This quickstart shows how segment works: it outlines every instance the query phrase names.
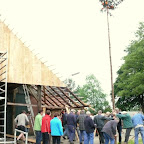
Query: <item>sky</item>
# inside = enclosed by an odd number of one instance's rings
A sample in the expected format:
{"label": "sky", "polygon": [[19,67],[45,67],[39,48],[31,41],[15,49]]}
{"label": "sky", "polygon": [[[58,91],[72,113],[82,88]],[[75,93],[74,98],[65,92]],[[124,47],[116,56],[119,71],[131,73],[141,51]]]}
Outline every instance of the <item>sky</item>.
{"label": "sky", "polygon": [[[111,82],[110,77],[109,51],[108,40],[106,12],[99,12],[102,6],[99,0],[11,0],[0,0],[0,19],[5,22],[5,24],[9,26],[17,36],[19,38],[30,48],[37,57],[42,58],[42,60],[54,73],[58,73],[57,75],[61,80],[65,80],[67,78],[71,78],[75,81],[77,85],[83,85],[85,82],[85,78],[87,75],[94,74],[100,83],[103,90],[103,92],[107,94],[107,99],[110,101]],[[130,43],[131,40],[136,39],[134,34],[139,26],[139,22],[144,22],[144,8],[143,10],[144,0],[124,0],[118,7],[118,8],[111,12],[112,16],[109,17],[110,25],[111,48],[112,54],[113,76],[115,82],[117,75],[116,73],[124,61],[122,59],[126,54],[124,51]],[[81,72],[73,77],[71,75],[78,72]]]}

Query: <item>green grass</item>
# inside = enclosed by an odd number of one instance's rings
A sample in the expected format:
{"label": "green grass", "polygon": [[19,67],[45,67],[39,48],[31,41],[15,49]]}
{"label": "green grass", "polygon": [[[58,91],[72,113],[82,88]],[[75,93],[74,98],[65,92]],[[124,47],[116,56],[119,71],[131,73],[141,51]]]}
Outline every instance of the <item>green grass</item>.
{"label": "green grass", "polygon": [[[134,144],[134,140],[131,140],[127,143],[130,144]],[[140,139],[139,142],[139,144],[143,144],[142,141],[142,139]],[[119,143],[118,142],[118,144],[119,144]],[[122,144],[123,144],[123,143],[122,142]]]}
{"label": "green grass", "polygon": [[[130,140],[128,144],[134,144],[134,140]],[[142,141],[142,139],[140,139],[139,142],[139,144],[143,144]]]}

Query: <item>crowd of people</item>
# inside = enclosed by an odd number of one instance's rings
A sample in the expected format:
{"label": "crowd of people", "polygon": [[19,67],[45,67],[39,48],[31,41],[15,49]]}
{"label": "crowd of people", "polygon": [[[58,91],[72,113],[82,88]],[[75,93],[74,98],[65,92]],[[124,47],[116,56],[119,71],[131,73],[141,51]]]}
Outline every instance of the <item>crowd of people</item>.
{"label": "crowd of people", "polygon": [[[110,141],[110,144],[114,144],[117,136],[118,140],[120,144],[122,143],[122,127],[126,130],[124,142],[126,144],[128,144],[129,139],[132,128],[134,128],[135,136],[135,144],[138,144],[138,136],[140,132],[144,144],[144,115],[140,113],[135,113],[132,118],[126,111],[121,112],[117,107],[112,113],[108,112],[104,115],[101,110],[99,110],[97,115],[93,116],[91,114],[89,111],[81,110],[77,111],[77,112],[73,109],[71,109],[70,113],[68,113],[64,110],[60,113],[55,112],[52,118],[51,114],[51,110],[46,110],[45,115],[43,111],[44,110],[40,110],[38,114],[36,115],[34,124],[34,128],[36,135],[36,144],[41,144],[41,140],[44,144],[50,144],[51,140],[53,144],[58,144],[62,143],[60,138],[67,139],[68,139],[70,144],[74,144],[77,136],[79,139],[79,143],[82,144],[82,143],[87,144],[94,144],[94,138],[97,134],[99,137],[99,143],[102,144],[108,144]],[[24,110],[22,113],[18,115],[15,119],[16,124],[18,129],[24,131],[28,131],[25,124],[29,122],[28,116]],[[21,138],[25,140],[24,134],[22,133],[18,136],[17,141]],[[118,132],[118,136],[117,135],[117,131]]]}

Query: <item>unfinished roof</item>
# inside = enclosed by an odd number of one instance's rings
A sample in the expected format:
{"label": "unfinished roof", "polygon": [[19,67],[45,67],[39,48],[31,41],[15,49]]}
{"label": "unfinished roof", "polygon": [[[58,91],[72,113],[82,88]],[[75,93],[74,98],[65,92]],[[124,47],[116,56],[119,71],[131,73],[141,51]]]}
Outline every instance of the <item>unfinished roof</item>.
{"label": "unfinished roof", "polygon": [[[66,87],[60,87],[50,86],[46,86],[45,88],[44,86],[41,94],[42,96],[42,105],[45,106],[50,109],[64,109],[65,107],[74,108],[80,108],[89,107],[89,105],[85,103]],[[37,87],[33,86],[30,86],[28,87],[30,92],[33,96],[36,94],[37,94]]]}
{"label": "unfinished roof", "polygon": [[[11,83],[26,84],[40,85],[59,86],[65,86],[63,82],[54,74],[52,72],[47,66],[43,63],[31,52],[29,48],[24,45],[21,40],[18,39],[16,35],[14,35],[12,31],[2,22],[0,21],[0,53],[8,51],[8,67],[7,82]],[[0,79],[3,79],[3,76],[0,76]]]}

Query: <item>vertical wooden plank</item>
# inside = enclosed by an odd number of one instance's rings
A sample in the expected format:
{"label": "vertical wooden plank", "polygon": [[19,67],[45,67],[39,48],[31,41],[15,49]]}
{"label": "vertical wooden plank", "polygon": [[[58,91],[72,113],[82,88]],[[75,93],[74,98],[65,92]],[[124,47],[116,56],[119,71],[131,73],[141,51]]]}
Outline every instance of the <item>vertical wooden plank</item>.
{"label": "vertical wooden plank", "polygon": [[38,94],[38,112],[41,108],[41,86],[39,85],[37,86],[38,92],[37,90]]}

